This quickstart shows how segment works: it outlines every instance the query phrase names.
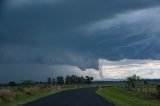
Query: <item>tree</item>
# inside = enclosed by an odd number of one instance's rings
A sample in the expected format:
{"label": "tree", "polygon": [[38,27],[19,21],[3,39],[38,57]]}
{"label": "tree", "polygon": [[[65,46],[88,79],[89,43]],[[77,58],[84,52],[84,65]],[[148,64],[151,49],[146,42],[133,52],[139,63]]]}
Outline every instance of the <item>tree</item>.
{"label": "tree", "polygon": [[49,85],[51,85],[51,81],[52,83],[51,78],[52,77],[48,77],[48,79],[47,80]]}
{"label": "tree", "polygon": [[140,77],[135,74],[127,78],[127,86],[126,84],[127,90],[132,91],[133,88],[136,88],[137,83],[140,81]]}
{"label": "tree", "polygon": [[87,83],[85,84],[89,84],[88,85],[92,83],[93,77],[86,76],[85,82]]}
{"label": "tree", "polygon": [[82,75],[80,78],[80,84],[84,84],[85,83],[85,79]]}
{"label": "tree", "polygon": [[13,86],[11,87],[16,86],[16,82],[14,81],[10,81],[9,84],[9,86]]}
{"label": "tree", "polygon": [[77,76],[73,75],[72,74],[70,81],[71,79],[71,84],[76,84],[77,82]]}
{"label": "tree", "polygon": [[65,81],[67,85],[71,84],[71,77],[67,75],[65,79]]}
{"label": "tree", "polygon": [[86,76],[85,79],[82,75],[81,77],[74,75],[70,76],[66,76],[65,81],[67,85],[70,84],[85,84],[83,83],[87,84],[91,84],[93,79],[93,77]]}
{"label": "tree", "polygon": [[52,78],[52,85],[55,85],[56,80],[54,79],[56,78]]}
{"label": "tree", "polygon": [[84,77],[80,76],[82,77],[77,77],[77,84],[84,84]]}
{"label": "tree", "polygon": [[63,76],[59,76],[58,78],[57,76],[57,82],[59,85],[63,85],[64,84],[64,80]]}

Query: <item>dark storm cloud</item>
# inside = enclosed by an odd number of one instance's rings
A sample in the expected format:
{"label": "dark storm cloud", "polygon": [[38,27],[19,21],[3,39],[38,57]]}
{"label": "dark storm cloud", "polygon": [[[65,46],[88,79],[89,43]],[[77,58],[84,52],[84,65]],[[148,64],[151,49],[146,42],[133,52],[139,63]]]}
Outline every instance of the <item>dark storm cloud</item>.
{"label": "dark storm cloud", "polygon": [[[86,32],[82,28],[87,26],[86,25],[97,22],[103,20],[112,19],[115,15],[124,13],[130,11],[134,11],[142,9],[151,8],[159,6],[160,2],[157,0],[139,0],[137,1],[121,0],[70,0],[39,0],[4,0],[0,2],[0,63],[31,63],[54,64],[66,64],[80,67],[81,68],[90,68],[88,67],[98,68],[98,59],[103,58],[113,60],[117,60],[125,58],[137,58],[141,59],[148,58],[159,59],[158,52],[155,48],[159,46],[153,42],[150,44],[145,43],[139,44],[142,48],[137,48],[136,46],[126,47],[128,44],[135,43],[139,41],[146,39],[145,33],[141,33],[131,37],[127,37],[126,34],[130,34],[130,25],[121,25],[121,30],[118,31],[114,29],[111,29],[103,31],[97,31],[91,34]],[[147,53],[147,51],[151,49],[154,52]],[[142,53],[146,53],[144,57]],[[122,36],[116,36],[120,34]],[[121,48],[120,46],[126,46]],[[150,49],[147,49],[148,46]]]}

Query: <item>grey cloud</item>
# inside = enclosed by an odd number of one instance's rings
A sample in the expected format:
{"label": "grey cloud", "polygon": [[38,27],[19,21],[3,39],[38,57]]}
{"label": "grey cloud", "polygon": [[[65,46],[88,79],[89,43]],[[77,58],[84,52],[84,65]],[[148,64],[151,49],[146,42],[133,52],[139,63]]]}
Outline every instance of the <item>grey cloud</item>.
{"label": "grey cloud", "polygon": [[0,64],[1,69],[0,71],[2,71],[3,71],[3,73],[1,72],[0,77],[1,78],[0,83],[7,83],[12,80],[17,81],[15,82],[20,82],[22,80],[26,80],[43,81],[47,81],[48,76],[49,77],[56,78],[58,76],[63,76],[70,75],[87,76],[85,75],[91,76],[95,78],[95,80],[100,79],[99,72],[99,71],[92,69],[82,70],[79,68],[75,66],[65,65],[51,65],[41,64],[35,63],[37,64],[27,63],[14,63],[10,64]]}
{"label": "grey cloud", "polygon": [[[116,15],[113,18],[99,21],[89,25],[88,28],[87,28],[90,34],[100,33],[102,37],[107,37],[99,43],[100,47],[104,47],[109,48],[114,51],[109,52],[111,53],[116,53],[113,57],[117,58],[146,59],[146,58],[159,59],[159,48],[158,50],[160,44],[158,43],[159,41],[159,27],[158,22],[159,24],[159,18],[160,8],[158,7],[153,7],[155,8],[150,8],[137,10],[124,13]],[[104,45],[107,44],[109,45]]]}
{"label": "grey cloud", "polygon": [[[137,1],[119,0],[121,1],[114,0],[110,1],[102,0],[71,0],[65,1],[63,0],[59,3],[52,3],[47,1],[43,1],[39,2],[38,0],[32,1],[33,0],[26,1],[30,4],[21,3],[17,4],[19,0],[12,1],[16,4],[11,4],[9,0],[1,2],[0,6],[2,9],[0,12],[0,63],[30,63],[53,64],[67,64],[79,67],[83,69],[92,67],[94,68],[98,68],[98,59],[103,58],[111,60],[117,60],[125,58],[134,58],[143,59],[148,58],[159,59],[159,57],[157,49],[158,45],[153,42],[150,44],[147,43],[145,34],[147,32],[137,33],[133,36],[129,36],[132,26],[128,25],[122,25],[120,30],[116,30],[117,26],[113,29],[102,31],[98,31],[92,34],[89,34],[81,29],[81,28],[91,23],[98,22],[105,19],[111,19],[118,14],[122,14],[132,10],[133,11],[159,6],[159,0],[141,0]],[[133,25],[133,27],[137,27],[137,25]],[[149,42],[153,40],[149,38]],[[136,50],[138,45],[140,48]],[[156,37],[153,39],[157,39],[157,35]],[[148,52],[149,50],[154,52]],[[144,56],[144,52],[146,55]]]}

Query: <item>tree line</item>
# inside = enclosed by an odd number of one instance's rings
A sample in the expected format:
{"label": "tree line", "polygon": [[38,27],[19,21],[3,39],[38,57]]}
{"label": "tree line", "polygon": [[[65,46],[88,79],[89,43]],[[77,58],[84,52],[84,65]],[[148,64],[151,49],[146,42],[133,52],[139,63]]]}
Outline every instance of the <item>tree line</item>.
{"label": "tree line", "polygon": [[56,78],[49,77],[48,76],[47,81],[43,82],[39,81],[41,82],[36,82],[32,80],[21,80],[21,83],[16,83],[15,81],[11,81],[7,84],[10,86],[23,86],[28,87],[33,86],[37,84],[41,84],[54,85],[62,85],[67,84],[65,85],[80,84],[88,84],[88,85],[92,83],[93,79],[93,77],[85,76],[86,77],[80,76],[81,77],[74,75],[70,75],[72,76],[67,75],[66,77],[61,76],[57,76]]}
{"label": "tree line", "polygon": [[66,77],[60,76],[56,77],[58,78],[53,78],[49,77],[47,80],[48,84],[50,85],[54,85],[59,84],[57,85],[62,85],[67,84],[65,85],[78,84],[88,84],[88,85],[92,83],[93,79],[93,77],[85,76],[86,77],[81,76],[81,77],[74,75],[70,75],[72,76],[67,75]]}

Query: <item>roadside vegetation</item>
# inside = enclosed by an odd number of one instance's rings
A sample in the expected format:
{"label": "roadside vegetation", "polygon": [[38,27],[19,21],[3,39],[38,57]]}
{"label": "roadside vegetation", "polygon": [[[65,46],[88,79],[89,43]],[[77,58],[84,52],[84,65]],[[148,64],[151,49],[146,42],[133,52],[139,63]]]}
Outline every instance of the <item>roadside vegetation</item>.
{"label": "roadside vegetation", "polygon": [[53,78],[49,77],[46,82],[35,82],[31,80],[23,80],[20,84],[16,84],[16,82],[12,81],[9,82],[8,86],[1,86],[0,89],[0,106],[17,106],[22,105],[27,103],[38,99],[49,95],[52,94],[66,90],[78,88],[83,87],[89,87],[92,82],[93,78],[88,76],[84,77],[80,77],[73,75],[71,76],[66,76],[65,78],[61,76],[56,77],[58,78]]}
{"label": "roadside vegetation", "polygon": [[[55,87],[39,86],[33,86],[31,87],[17,87],[11,88],[13,87],[1,88],[0,91],[0,106],[17,106],[25,104],[25,103],[33,101],[38,99],[49,95],[52,94],[62,91],[67,90],[67,88],[63,88],[59,89]],[[69,87],[68,89],[70,89]]]}
{"label": "roadside vegetation", "polygon": [[128,77],[126,82],[120,85],[116,86],[116,85],[112,87],[108,88],[104,88],[100,90],[97,90],[97,94],[101,95],[103,97],[108,100],[112,102],[117,106],[160,106],[160,85],[158,85],[154,83],[150,83],[145,80],[139,79],[141,78],[135,75],[134,75],[129,77]]}

